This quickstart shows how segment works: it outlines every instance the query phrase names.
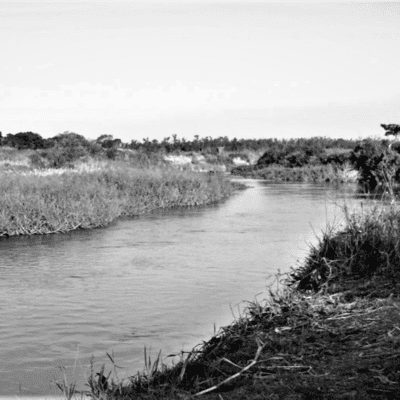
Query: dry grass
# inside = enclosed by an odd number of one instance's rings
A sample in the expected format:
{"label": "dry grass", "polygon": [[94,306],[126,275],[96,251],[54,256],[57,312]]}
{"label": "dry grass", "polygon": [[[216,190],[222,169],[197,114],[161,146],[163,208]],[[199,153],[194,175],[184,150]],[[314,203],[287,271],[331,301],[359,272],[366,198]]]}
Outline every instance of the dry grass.
{"label": "dry grass", "polygon": [[[99,399],[258,399],[396,399],[400,394],[400,301],[394,297],[384,298],[354,297],[351,292],[309,295],[287,288],[263,304],[252,304],[243,318],[224,328],[209,341],[198,347],[177,365],[172,368],[162,366],[148,374],[139,374],[123,384],[102,371],[100,376],[107,376],[107,386],[100,396],[91,390],[91,397]],[[104,380],[97,378],[97,385],[103,384]]]}
{"label": "dry grass", "polygon": [[182,206],[192,206],[213,203],[231,194],[232,186],[221,174],[204,175],[164,168],[132,168],[125,164],[116,164],[105,168],[83,170],[77,173],[67,172],[47,175],[37,174],[3,173],[0,182],[0,190],[3,194],[0,198],[0,236],[43,234],[64,232],[76,229],[84,229],[105,226],[119,218],[135,216],[155,209]]}

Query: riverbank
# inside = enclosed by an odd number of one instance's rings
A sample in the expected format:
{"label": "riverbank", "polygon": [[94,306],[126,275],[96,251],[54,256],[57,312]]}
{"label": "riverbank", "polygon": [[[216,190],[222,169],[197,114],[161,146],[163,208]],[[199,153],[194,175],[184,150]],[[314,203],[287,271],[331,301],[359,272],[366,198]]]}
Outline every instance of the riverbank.
{"label": "riverbank", "polygon": [[92,376],[89,382],[92,398],[124,399],[131,398],[154,399],[311,399],[392,399],[400,397],[400,286],[399,282],[400,248],[400,211],[393,206],[367,211],[360,215],[348,215],[346,227],[339,232],[329,231],[324,234],[318,245],[312,248],[303,266],[286,276],[278,291],[270,289],[270,299],[261,303],[251,303],[244,316],[225,328],[207,342],[196,348],[173,368],[162,367],[159,359],[151,363],[148,357],[145,370],[127,382],[119,381],[103,370]]}
{"label": "riverbank", "polygon": [[58,233],[79,229],[87,229],[106,226],[121,217],[130,217],[161,208],[204,205],[216,202],[230,195],[234,186],[221,174],[198,174],[188,171],[180,171],[171,167],[149,167],[139,168],[131,167],[126,163],[110,162],[97,168],[87,168],[32,172],[3,172],[0,181],[0,190],[3,194],[0,199],[0,236],[28,235]]}
{"label": "riverbank", "polygon": [[326,164],[328,165],[318,165],[314,166],[308,165],[301,167],[287,167],[276,165],[260,168],[253,166],[242,166],[232,169],[231,174],[242,176],[246,178],[261,179],[276,183],[285,182],[333,183],[340,183],[357,182],[358,178],[358,173],[351,166],[346,164],[342,165]]}

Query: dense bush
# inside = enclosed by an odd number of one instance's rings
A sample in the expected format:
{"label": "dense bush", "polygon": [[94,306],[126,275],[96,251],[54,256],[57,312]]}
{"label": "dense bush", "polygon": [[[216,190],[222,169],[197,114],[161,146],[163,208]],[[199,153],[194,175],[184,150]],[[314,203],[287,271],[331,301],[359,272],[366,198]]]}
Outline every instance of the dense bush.
{"label": "dense bush", "polygon": [[326,154],[320,157],[320,162],[325,165],[330,164],[334,164],[339,166],[349,162],[351,162],[351,160],[352,152],[348,151],[349,152],[337,152],[329,154]]}
{"label": "dense bush", "polygon": [[326,156],[323,140],[319,138],[313,138],[311,139],[301,139],[285,141],[276,141],[271,144],[257,163],[257,168],[264,168],[274,164],[291,168],[298,167],[302,167],[306,165],[317,165],[321,163],[321,159]]}
{"label": "dense bush", "polygon": [[8,146],[16,148],[20,150],[25,149],[40,149],[45,147],[45,141],[39,134],[31,132],[21,132],[14,135],[9,133],[5,138],[2,138],[1,144],[4,146]]}
{"label": "dense bush", "polygon": [[360,177],[360,182],[364,185],[367,190],[372,190],[378,185],[384,183],[389,176],[385,176],[388,174],[392,177],[397,174],[397,170],[400,163],[400,158],[399,153],[389,150],[386,142],[372,139],[363,140],[353,151],[350,158],[355,168],[359,171]]}
{"label": "dense bush", "polygon": [[65,132],[58,135],[51,139],[53,144],[52,147],[42,151],[40,155],[47,160],[48,166],[52,168],[58,168],[71,165],[75,161],[86,156],[94,156],[102,151],[101,145],[96,143],[90,142],[81,135],[71,132]]}

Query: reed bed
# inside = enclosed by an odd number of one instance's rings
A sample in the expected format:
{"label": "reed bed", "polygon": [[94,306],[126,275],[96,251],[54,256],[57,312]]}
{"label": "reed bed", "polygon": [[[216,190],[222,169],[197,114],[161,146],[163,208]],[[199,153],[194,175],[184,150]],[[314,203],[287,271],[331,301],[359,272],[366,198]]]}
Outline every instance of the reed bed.
{"label": "reed bed", "polygon": [[206,175],[178,171],[171,168],[130,168],[126,164],[113,167],[87,170],[83,169],[78,173],[68,173],[44,175],[37,174],[3,173],[0,182],[0,236],[43,234],[65,232],[77,229],[85,229],[106,226],[118,218],[134,216],[160,208],[183,206],[192,206],[213,203],[226,197],[231,193],[232,185],[220,174]]}
{"label": "reed bed", "polygon": [[250,303],[244,315],[187,354],[173,368],[163,365],[159,355],[152,364],[147,361],[145,370],[126,381],[118,380],[116,375],[103,369],[100,374],[91,374],[89,395],[95,399],[280,399],[296,400],[317,399],[400,399],[400,347],[399,232],[400,210],[393,206],[377,207],[359,214],[347,214],[347,226],[339,231],[330,228],[316,246],[312,248],[304,266],[296,269],[293,273],[277,277],[277,288],[270,286],[268,300]]}

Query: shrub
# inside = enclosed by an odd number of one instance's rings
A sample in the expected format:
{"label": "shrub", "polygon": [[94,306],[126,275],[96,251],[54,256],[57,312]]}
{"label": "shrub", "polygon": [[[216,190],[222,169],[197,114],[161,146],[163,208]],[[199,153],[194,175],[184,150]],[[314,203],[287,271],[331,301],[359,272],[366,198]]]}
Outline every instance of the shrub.
{"label": "shrub", "polygon": [[73,162],[87,155],[93,155],[101,151],[101,146],[92,143],[88,141],[81,135],[71,132],[65,132],[52,138],[53,146],[41,153],[41,156],[47,160],[49,168],[54,168],[69,167],[73,166]]}
{"label": "shrub", "polygon": [[368,139],[363,141],[360,145],[356,147],[352,153],[350,158],[354,166],[360,172],[360,181],[369,192],[377,186],[382,184],[387,183],[399,175],[400,157],[398,153],[387,148],[385,144],[381,141]]}
{"label": "shrub", "polygon": [[31,166],[36,169],[41,169],[46,168],[47,164],[45,159],[37,152],[36,152],[29,155],[29,158]]}

